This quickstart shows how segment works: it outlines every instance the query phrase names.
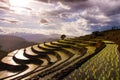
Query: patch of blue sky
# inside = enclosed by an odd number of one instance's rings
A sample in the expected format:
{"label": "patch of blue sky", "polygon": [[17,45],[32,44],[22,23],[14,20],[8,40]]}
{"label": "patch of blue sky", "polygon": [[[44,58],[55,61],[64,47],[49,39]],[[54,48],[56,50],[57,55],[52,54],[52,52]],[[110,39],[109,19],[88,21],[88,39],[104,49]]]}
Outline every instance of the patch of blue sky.
{"label": "patch of blue sky", "polygon": [[73,17],[75,18],[64,18],[63,20],[66,22],[75,22],[80,18],[76,17]]}

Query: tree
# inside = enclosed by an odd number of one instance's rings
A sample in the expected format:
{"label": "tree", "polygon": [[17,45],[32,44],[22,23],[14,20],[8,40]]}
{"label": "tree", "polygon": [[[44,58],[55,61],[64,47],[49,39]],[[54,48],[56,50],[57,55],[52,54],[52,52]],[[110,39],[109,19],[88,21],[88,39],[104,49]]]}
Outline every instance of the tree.
{"label": "tree", "polygon": [[67,36],[63,34],[62,36],[61,34],[61,38],[63,41],[66,37]]}

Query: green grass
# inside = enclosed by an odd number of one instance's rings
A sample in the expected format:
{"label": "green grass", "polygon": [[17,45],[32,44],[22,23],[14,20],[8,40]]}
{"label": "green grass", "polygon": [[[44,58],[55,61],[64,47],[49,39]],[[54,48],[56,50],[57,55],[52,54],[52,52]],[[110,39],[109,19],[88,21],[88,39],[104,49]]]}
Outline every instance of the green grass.
{"label": "green grass", "polygon": [[92,58],[82,65],[82,66],[75,70],[65,78],[63,79],[66,80],[119,80],[120,78],[120,61],[119,61],[120,59],[118,54],[118,50],[117,49],[118,45],[114,44],[107,44],[112,42],[104,41],[107,43],[105,48],[100,52]]}

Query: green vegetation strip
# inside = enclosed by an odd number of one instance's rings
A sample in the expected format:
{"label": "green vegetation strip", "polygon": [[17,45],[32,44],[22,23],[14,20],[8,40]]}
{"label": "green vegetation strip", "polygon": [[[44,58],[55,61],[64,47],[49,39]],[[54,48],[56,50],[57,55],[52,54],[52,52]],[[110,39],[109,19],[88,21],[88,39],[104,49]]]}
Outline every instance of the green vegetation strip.
{"label": "green vegetation strip", "polygon": [[67,68],[63,69],[63,70],[56,74],[52,77],[52,80],[61,80],[62,79],[74,70],[78,68],[84,63],[94,56],[95,55],[105,47],[105,45],[103,45],[99,47],[95,52],[90,53],[88,53],[92,51],[88,50],[88,52],[82,57],[73,62],[69,65],[68,64]]}
{"label": "green vegetation strip", "polygon": [[64,80],[120,80],[120,58],[118,54],[118,50],[117,49],[118,45],[114,44],[111,44],[111,42],[105,41],[107,44],[106,43],[106,48],[105,48],[100,52],[92,58],[82,65],[82,66],[75,70],[66,77],[65,76]]}

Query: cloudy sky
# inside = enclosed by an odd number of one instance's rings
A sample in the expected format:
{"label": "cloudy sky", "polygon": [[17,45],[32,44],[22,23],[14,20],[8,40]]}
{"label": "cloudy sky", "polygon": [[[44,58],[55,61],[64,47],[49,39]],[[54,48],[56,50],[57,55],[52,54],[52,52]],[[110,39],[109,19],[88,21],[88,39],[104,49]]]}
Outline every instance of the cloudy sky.
{"label": "cloudy sky", "polygon": [[54,34],[58,34],[77,35],[84,35],[96,30],[104,30],[109,29],[113,26],[119,26],[120,24],[120,0],[0,0],[0,34],[22,33],[41,34],[47,34],[45,35]]}

